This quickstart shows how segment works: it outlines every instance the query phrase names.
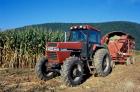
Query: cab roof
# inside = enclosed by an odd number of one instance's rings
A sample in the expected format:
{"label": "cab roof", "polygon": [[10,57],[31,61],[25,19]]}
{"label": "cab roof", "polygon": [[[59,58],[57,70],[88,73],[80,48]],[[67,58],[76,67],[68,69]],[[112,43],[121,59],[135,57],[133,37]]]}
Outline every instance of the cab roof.
{"label": "cab roof", "polygon": [[76,25],[71,27],[70,26],[70,30],[80,30],[78,29],[85,30],[90,30],[101,31],[96,28],[90,25]]}

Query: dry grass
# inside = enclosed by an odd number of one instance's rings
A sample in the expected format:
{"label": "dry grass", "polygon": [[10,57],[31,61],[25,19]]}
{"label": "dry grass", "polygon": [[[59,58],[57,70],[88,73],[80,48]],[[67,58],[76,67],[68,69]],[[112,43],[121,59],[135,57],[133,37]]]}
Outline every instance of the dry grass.
{"label": "dry grass", "polygon": [[38,58],[41,58],[39,57],[43,55],[41,54],[34,54],[34,55],[30,53],[26,52],[25,54],[19,53],[21,52],[14,51],[10,49],[6,48],[5,48],[1,50],[2,52],[1,51],[2,55],[0,56],[1,60],[0,63],[0,67],[5,68],[34,68],[34,67],[36,63]]}
{"label": "dry grass", "polygon": [[0,69],[0,92],[41,92],[39,91],[44,92],[140,92],[140,64],[139,59],[140,61],[140,56],[138,56],[139,57],[136,57],[137,61],[135,64],[127,66],[125,65],[117,65],[113,70],[111,74],[106,77],[96,77],[92,76],[88,79],[82,84],[76,87],[66,87],[62,80],[61,81],[61,77],[57,77],[53,79],[46,82],[38,80],[35,75],[34,70],[29,68],[27,69],[14,69],[4,68]]}

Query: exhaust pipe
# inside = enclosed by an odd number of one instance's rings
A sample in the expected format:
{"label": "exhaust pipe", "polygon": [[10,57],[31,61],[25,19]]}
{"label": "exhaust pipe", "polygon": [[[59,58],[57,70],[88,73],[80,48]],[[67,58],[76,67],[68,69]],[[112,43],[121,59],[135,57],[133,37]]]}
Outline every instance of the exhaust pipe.
{"label": "exhaust pipe", "polygon": [[65,43],[67,40],[67,35],[65,30]]}

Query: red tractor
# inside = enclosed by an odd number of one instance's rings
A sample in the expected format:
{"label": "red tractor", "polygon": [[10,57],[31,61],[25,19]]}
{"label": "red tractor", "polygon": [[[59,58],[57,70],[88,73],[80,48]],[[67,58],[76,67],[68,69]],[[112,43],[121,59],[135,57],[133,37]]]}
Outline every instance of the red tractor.
{"label": "red tractor", "polygon": [[48,80],[58,75],[61,75],[66,85],[70,86],[74,86],[78,85],[82,83],[85,75],[89,74],[93,74],[97,76],[102,76],[104,77],[108,75],[111,71],[111,58],[108,49],[104,46],[102,46],[100,42],[101,38],[101,32],[93,27],[88,25],[83,25],[85,26],[72,26],[69,31],[70,34],[68,38],[69,38],[68,41],[62,42],[48,42],[46,45],[46,47],[45,56],[41,58],[39,62],[37,62],[35,69],[37,75],[39,79],[44,80]]}

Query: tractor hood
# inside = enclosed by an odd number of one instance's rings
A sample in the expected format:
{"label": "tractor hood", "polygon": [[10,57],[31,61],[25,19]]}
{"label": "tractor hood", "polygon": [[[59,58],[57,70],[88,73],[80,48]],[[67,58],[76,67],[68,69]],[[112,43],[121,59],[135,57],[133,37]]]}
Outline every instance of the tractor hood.
{"label": "tractor hood", "polygon": [[48,42],[47,45],[47,47],[54,47],[62,49],[82,49],[82,43],[80,42]]}

